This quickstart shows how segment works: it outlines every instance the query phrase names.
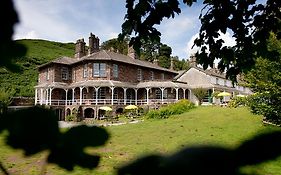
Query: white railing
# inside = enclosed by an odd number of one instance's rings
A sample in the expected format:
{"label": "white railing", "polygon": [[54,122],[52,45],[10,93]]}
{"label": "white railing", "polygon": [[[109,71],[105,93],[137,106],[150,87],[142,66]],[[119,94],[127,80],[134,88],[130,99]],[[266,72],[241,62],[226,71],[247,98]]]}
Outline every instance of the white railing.
{"label": "white railing", "polygon": [[82,99],[80,104],[80,99],[68,100],[58,100],[52,99],[51,102],[48,100],[37,100],[37,104],[49,105],[56,106],[78,105],[113,105],[127,105],[134,104],[138,105],[155,104],[167,104],[174,103],[178,100],[174,99],[148,99],[148,101],[145,99],[140,100],[126,99],[126,103],[124,99]]}

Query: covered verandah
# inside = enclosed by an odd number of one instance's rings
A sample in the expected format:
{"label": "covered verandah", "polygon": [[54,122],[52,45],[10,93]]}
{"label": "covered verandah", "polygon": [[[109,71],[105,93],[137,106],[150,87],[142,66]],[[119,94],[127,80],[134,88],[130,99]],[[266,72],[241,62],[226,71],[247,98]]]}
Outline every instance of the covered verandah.
{"label": "covered verandah", "polygon": [[140,105],[158,103],[160,104],[173,103],[181,99],[190,99],[190,89],[188,85],[183,83],[178,82],[166,81],[153,81],[141,82],[137,84],[108,80],[88,80],[88,81],[69,84],[63,83],[56,83],[46,84],[40,85],[35,87],[35,104],[46,105],[58,106],[77,105],[102,105],[104,104],[115,105],[125,104],[123,105],[131,104]]}

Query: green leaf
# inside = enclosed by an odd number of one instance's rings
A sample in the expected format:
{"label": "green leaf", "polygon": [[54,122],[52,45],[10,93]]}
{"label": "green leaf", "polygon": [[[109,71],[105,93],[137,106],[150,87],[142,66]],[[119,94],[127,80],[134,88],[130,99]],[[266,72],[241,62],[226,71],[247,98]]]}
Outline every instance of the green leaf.
{"label": "green leaf", "polygon": [[99,156],[95,155],[90,155],[84,152],[86,147],[95,147],[100,146],[105,144],[109,137],[109,135],[105,129],[94,126],[91,127],[83,125],[82,126],[74,127],[62,135],[61,139],[57,147],[51,150],[48,160],[51,163],[55,163],[61,167],[71,171],[74,167],[76,165],[86,168],[91,169],[95,168],[98,164],[99,160]]}
{"label": "green leaf", "polygon": [[31,155],[50,148],[54,147],[58,140],[59,132],[57,118],[53,111],[46,109],[38,107],[33,107],[27,109],[19,110],[8,114],[4,116],[3,123],[3,129],[6,129],[8,132],[6,139],[7,144],[14,148],[21,149],[25,150],[25,155]]}

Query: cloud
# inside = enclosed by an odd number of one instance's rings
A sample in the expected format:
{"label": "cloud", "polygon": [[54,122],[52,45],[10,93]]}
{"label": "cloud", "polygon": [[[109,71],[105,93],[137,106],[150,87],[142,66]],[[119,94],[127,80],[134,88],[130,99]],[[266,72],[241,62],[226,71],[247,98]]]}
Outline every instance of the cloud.
{"label": "cloud", "polygon": [[[194,40],[199,37],[199,33],[196,33],[196,34],[192,36],[190,40],[187,42],[185,50],[187,55],[189,56],[187,58],[189,59],[191,55],[195,54],[198,50],[199,48],[195,46],[192,49],[192,47],[194,44]],[[224,40],[225,44],[224,42],[223,46],[234,46],[236,43],[235,39],[233,38],[229,32],[224,33],[226,34],[220,33],[220,37],[219,38]]]}
{"label": "cloud", "polygon": [[33,30],[31,31],[30,31],[24,34],[19,34],[19,33],[14,36],[14,39],[38,39],[39,37],[37,33]]}

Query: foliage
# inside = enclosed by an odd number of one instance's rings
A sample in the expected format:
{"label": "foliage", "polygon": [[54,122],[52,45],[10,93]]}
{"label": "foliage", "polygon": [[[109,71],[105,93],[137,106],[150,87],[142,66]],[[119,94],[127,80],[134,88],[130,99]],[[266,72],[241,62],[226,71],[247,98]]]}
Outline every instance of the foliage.
{"label": "foliage", "polygon": [[74,53],[74,43],[61,43],[42,40],[19,40],[14,43],[16,43],[24,46],[27,48],[27,52],[26,56],[22,56],[17,59],[16,63],[22,71],[20,72],[12,72],[4,68],[0,68],[0,88],[4,88],[9,87],[15,90],[14,96],[34,97],[34,86],[37,86],[38,74],[37,67],[61,56],[72,56]]}
{"label": "foliage", "polygon": [[127,55],[128,51],[128,42],[129,38],[124,39],[126,40],[121,41],[116,38],[112,38],[114,39],[111,39],[102,43],[101,46],[101,48],[105,50],[109,50],[120,53],[126,55]]}
{"label": "foliage", "polygon": [[105,129],[94,126],[93,127],[83,126],[74,127],[63,133],[58,128],[57,116],[50,110],[38,107],[30,108],[9,113],[6,115],[0,117],[0,132],[7,130],[6,141],[7,144],[16,149],[23,149],[26,156],[33,155],[42,151],[47,150],[50,152],[47,158],[49,163],[54,163],[68,170],[72,170],[75,165],[91,169],[95,168],[98,164],[99,160],[99,156],[95,155],[91,155],[84,152],[84,147],[96,147],[105,144],[109,136]]}
{"label": "foliage", "polygon": [[[221,71],[227,71],[227,77],[234,81],[239,73],[248,71],[254,64],[257,57],[261,56],[265,57],[277,54],[268,50],[266,46],[266,41],[269,37],[270,32],[275,33],[280,39],[280,19],[281,13],[280,9],[281,1],[272,0],[268,0],[263,4],[264,1],[251,0],[251,1],[230,0],[220,1],[215,1],[203,0],[204,7],[199,17],[202,25],[199,32],[199,36],[195,41],[195,45],[200,48],[196,55],[198,63],[202,64],[205,70],[208,66],[212,66],[215,59],[220,59],[218,66]],[[164,18],[174,18],[176,14],[181,13],[181,5],[179,0],[171,0],[167,1],[157,0],[145,0],[141,1],[131,0],[127,0],[126,3],[127,12],[125,16],[125,21],[122,25],[122,32],[119,36],[120,39],[133,33],[135,34],[131,39],[130,43],[137,51],[141,46],[143,41],[148,41],[148,40],[160,42],[161,33],[156,29],[155,25],[159,25]],[[225,41],[219,37],[224,34],[227,32],[231,32],[237,43],[232,47],[224,46]],[[190,6],[198,0],[182,0],[183,4]]]}
{"label": "foliage", "polygon": [[75,115],[68,115],[65,117],[66,121],[72,122],[70,121],[76,121],[74,120],[78,117]]}
{"label": "foliage", "polygon": [[199,102],[199,105],[201,105],[203,101],[203,100],[206,96],[207,94],[208,96],[208,92],[207,89],[205,89],[201,87],[202,88],[197,88],[193,89],[193,93],[197,98]]}
{"label": "foliage", "polygon": [[168,118],[172,115],[174,115],[181,114],[188,111],[193,108],[194,108],[194,104],[187,100],[180,100],[180,101],[174,104],[171,104],[167,106],[161,107],[160,110],[150,110],[147,114],[147,118],[162,119]]}
{"label": "foliage", "polygon": [[237,107],[246,106],[248,104],[248,100],[247,97],[236,97],[232,98],[228,103],[228,106],[231,107],[235,108]]}
{"label": "foliage", "polygon": [[8,106],[12,101],[12,97],[14,93],[14,91],[10,89],[6,89],[0,88],[0,114],[2,114],[6,112]]}
{"label": "foliage", "polygon": [[170,46],[169,48],[169,46],[165,44],[161,44],[159,50],[159,54],[157,58],[160,66],[166,68],[170,68],[171,62],[171,56],[172,50]]}
{"label": "foliage", "polygon": [[[267,121],[277,124],[281,124],[281,106],[280,108],[281,100],[281,74],[280,70],[281,62],[281,56],[276,56],[273,60],[268,58],[261,58],[257,59],[256,65],[254,67],[249,73],[244,76],[247,85],[256,93],[250,97],[249,105],[254,113],[263,115]],[[277,39],[275,35],[271,35],[271,37],[268,42],[268,49],[273,52],[277,52],[281,53],[281,41]]]}
{"label": "foliage", "polygon": [[188,70],[190,66],[189,65],[188,61],[187,61],[183,59],[180,60],[176,55],[175,57],[171,57],[172,61],[173,59],[173,65],[174,63],[173,69],[176,71],[184,70]]}

